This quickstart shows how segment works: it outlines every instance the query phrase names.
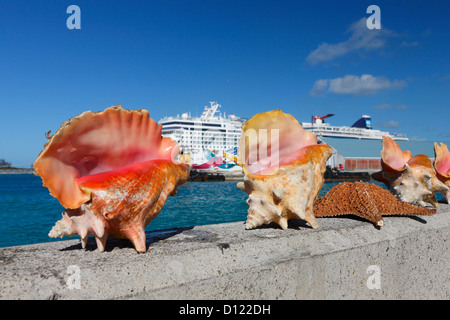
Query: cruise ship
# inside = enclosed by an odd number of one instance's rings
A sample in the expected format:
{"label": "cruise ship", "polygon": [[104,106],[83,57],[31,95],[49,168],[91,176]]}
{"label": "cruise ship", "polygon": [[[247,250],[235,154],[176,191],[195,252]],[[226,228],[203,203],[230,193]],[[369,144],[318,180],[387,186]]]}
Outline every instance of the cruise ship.
{"label": "cruise ship", "polygon": [[[218,110],[222,106],[213,100],[208,108],[206,105],[203,112],[200,117],[192,117],[190,113],[184,113],[175,117],[165,117],[158,122],[162,125],[162,136],[171,138],[179,144],[181,156],[186,156],[184,162],[191,164],[193,168],[208,169],[214,166],[226,168],[230,168],[230,164],[237,164],[236,158],[242,125],[245,120],[232,114],[223,114]],[[230,163],[226,163],[228,159]]]}
{"label": "cruise ship", "polygon": [[[200,117],[193,117],[187,112],[175,117],[165,117],[158,122],[162,125],[162,136],[169,137],[176,141],[180,147],[180,160],[191,165],[191,169],[200,170],[208,170],[232,172],[237,171],[242,171],[242,165],[237,157],[238,147],[243,123],[246,119],[231,114],[227,115],[219,111],[220,105],[213,100],[208,108],[206,105]],[[328,114],[324,116],[312,116],[312,123],[304,122],[300,123],[304,128],[316,133],[320,143],[328,143],[334,148],[333,155],[327,164],[333,168],[338,166],[339,150],[335,150],[335,146],[343,144],[336,141],[347,141],[351,144],[359,142],[365,145],[354,148],[370,148],[372,142],[381,141],[383,136],[388,136],[395,140],[408,141],[407,135],[377,130],[372,128],[370,115],[364,115],[351,126],[333,126],[325,122],[326,118],[331,117],[335,114]]]}
{"label": "cruise ship", "polygon": [[324,119],[334,116],[334,114],[329,114],[322,116],[312,116],[312,123],[302,122],[301,124],[303,128],[315,132],[320,140],[321,137],[341,138],[350,139],[358,139],[381,140],[384,135],[390,137],[394,140],[402,140],[406,141],[409,140],[405,134],[395,133],[391,133],[384,131],[377,130],[372,128],[371,119],[370,115],[364,115],[350,127],[346,126],[332,126],[328,123],[326,123]]}

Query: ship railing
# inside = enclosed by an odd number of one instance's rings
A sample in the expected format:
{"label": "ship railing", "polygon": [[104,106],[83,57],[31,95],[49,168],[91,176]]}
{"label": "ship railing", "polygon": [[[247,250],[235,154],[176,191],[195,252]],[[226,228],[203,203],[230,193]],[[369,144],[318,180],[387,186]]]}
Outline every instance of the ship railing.
{"label": "ship railing", "polygon": [[350,128],[330,127],[325,128],[319,127],[311,127],[312,131],[319,133],[323,132],[328,133],[334,132],[337,133],[347,133],[357,135],[366,135],[369,133],[376,133],[373,131],[369,131],[365,129],[357,128]]}
{"label": "ship railing", "polygon": [[390,135],[396,138],[402,138],[406,139],[407,138],[406,134],[398,133],[391,133]]}

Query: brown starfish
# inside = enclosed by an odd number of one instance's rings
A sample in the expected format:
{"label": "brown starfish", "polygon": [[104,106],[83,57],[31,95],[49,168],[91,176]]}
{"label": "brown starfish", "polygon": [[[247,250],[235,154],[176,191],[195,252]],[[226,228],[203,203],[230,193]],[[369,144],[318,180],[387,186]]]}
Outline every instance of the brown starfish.
{"label": "brown starfish", "polygon": [[313,210],[315,217],[326,217],[352,214],[368,220],[378,226],[383,226],[383,221],[382,216],[389,215],[432,215],[436,213],[436,209],[430,209],[403,202],[397,198],[387,190],[377,185],[368,183],[358,182],[346,182],[338,184],[329,190],[325,196],[316,200]]}

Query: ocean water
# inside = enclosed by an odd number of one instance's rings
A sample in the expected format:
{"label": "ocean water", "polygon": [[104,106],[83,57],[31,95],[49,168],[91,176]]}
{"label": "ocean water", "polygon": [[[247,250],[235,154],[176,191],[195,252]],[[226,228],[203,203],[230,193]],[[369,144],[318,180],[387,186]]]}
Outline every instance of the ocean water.
{"label": "ocean water", "polygon": [[[0,175],[0,247],[30,244],[62,240],[49,238],[48,233],[58,219],[59,220],[64,209],[55,198],[51,197],[47,188],[43,187],[41,178],[30,174]],[[157,217],[147,226],[146,231],[159,230],[177,227],[187,227],[199,225],[241,221],[245,221],[247,213],[247,194],[236,187],[237,181],[188,182],[178,187],[178,194],[168,198],[164,207]],[[322,188],[319,197],[325,195],[328,190],[339,182],[326,182]]]}

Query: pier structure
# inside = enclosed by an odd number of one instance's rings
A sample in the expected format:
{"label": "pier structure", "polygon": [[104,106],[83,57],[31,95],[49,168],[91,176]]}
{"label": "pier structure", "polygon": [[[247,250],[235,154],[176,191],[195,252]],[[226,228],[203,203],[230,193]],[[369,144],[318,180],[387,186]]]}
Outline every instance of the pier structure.
{"label": "pier structure", "polygon": [[238,222],[147,232],[148,253],[138,254],[129,241],[109,239],[104,253],[97,250],[94,239],[89,240],[86,249],[82,249],[79,239],[4,248],[0,248],[0,299],[213,299],[283,299],[450,299],[450,270],[448,266],[450,259],[450,205],[440,203],[438,211],[434,216],[387,216],[383,227],[377,228],[368,222],[353,218],[318,218],[319,229],[312,229],[300,220],[291,220],[286,231],[272,225],[245,231],[244,222]]}

